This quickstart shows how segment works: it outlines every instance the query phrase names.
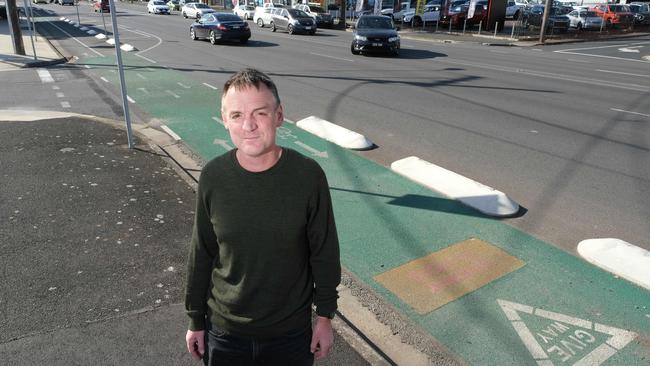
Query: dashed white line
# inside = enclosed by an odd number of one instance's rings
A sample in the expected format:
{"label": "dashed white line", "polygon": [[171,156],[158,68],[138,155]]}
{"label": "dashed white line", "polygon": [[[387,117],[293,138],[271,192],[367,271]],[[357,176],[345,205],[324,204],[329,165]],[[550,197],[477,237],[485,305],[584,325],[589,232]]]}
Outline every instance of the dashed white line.
{"label": "dashed white line", "polygon": [[164,91],[169,94],[178,99],[179,98],[181,97],[169,90]]}
{"label": "dashed white line", "polygon": [[57,92],[56,95],[57,98],[64,98],[65,96],[63,92]]}
{"label": "dashed white line", "polygon": [[179,82],[177,82],[178,85],[186,89],[192,88],[191,87],[191,86],[184,85],[183,83]]}
{"label": "dashed white line", "polygon": [[145,80],[146,80],[146,77],[139,73],[136,73],[136,77],[137,76],[142,79]]}
{"label": "dashed white line", "polygon": [[221,120],[217,117],[213,117],[215,116],[211,117],[214,121],[218,122],[218,123],[223,125],[223,121]]}
{"label": "dashed white line", "polygon": [[107,83],[110,83],[109,80],[108,80],[104,77],[100,77],[101,80]]}
{"label": "dashed white line", "polygon": [[637,74],[622,72],[606,70],[598,69],[596,71],[600,72],[617,74],[624,75],[640,77],[650,78],[650,75]]}
{"label": "dashed white line", "polygon": [[37,69],[37,71],[38,75],[41,80],[42,83],[49,83],[54,82],[54,80],[52,76],[47,69]]}
{"label": "dashed white line", "polygon": [[202,84],[214,90],[218,90],[218,88],[211,85],[207,83],[204,83]]}
{"label": "dashed white line", "polygon": [[104,55],[93,49],[89,46],[82,42],[72,35],[64,30],[53,23],[49,21],[47,22],[64,33],[74,40],[82,45],[99,56],[104,57]]}
{"label": "dashed white line", "polygon": [[646,117],[650,117],[650,114],[646,114],[637,112],[629,111],[621,109],[614,108],[610,108],[610,110],[618,112],[626,113],[643,116]]}
{"label": "dashed white line", "polygon": [[63,108],[69,108],[71,107],[70,103],[66,101],[63,101],[60,103]]}

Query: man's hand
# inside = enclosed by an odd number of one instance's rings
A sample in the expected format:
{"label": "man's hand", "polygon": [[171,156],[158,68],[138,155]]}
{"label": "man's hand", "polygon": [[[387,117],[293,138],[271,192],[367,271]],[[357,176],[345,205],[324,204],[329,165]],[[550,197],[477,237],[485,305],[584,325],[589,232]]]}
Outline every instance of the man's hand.
{"label": "man's hand", "polygon": [[325,358],[328,354],[333,344],[334,337],[333,336],[333,331],[331,323],[331,320],[325,317],[318,316],[314,328],[311,343],[311,351],[314,355],[316,361]]}
{"label": "man's hand", "polygon": [[198,331],[194,331],[188,330],[186,336],[186,345],[188,350],[194,359],[201,360],[203,357],[205,350],[205,340],[204,338],[205,334],[205,330]]}

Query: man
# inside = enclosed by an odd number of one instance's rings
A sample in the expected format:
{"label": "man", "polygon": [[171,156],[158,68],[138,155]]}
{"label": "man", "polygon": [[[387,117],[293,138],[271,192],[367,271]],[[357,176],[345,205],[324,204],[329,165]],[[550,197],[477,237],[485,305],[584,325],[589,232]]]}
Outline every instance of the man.
{"label": "man", "polygon": [[[317,163],[293,150],[276,145],[276,130],[283,122],[283,108],[275,85],[269,77],[257,70],[245,69],[232,76],[224,85],[221,105],[222,120],[236,148],[212,160],[203,168],[199,181],[196,213],[188,262],[186,309],[190,322],[186,338],[187,350],[197,359],[203,358],[205,365],[312,365],[314,359],[326,357],[333,342],[331,319],[337,307],[337,286],[340,281],[339,247],[328,184],[324,173]],[[312,332],[311,316],[312,301],[316,306],[317,317]]]}

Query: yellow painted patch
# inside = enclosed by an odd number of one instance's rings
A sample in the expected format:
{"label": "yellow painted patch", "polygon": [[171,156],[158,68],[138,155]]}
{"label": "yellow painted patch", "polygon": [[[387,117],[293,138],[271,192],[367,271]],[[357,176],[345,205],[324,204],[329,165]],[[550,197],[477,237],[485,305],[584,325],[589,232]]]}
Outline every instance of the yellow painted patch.
{"label": "yellow painted patch", "polygon": [[398,296],[401,300],[413,307],[418,313],[423,314],[434,310],[507,274],[524,266],[524,262],[499,248],[484,241],[474,238],[451,245],[439,251],[413,261],[373,277],[378,282]]}

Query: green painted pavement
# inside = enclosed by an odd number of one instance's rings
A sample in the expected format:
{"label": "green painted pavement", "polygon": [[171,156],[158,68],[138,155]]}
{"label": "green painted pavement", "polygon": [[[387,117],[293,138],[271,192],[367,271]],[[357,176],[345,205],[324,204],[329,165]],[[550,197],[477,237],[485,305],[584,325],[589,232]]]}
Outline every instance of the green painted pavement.
{"label": "green painted pavement", "polygon": [[[334,202],[340,239],[343,265],[409,318],[472,365],[530,365],[543,364],[572,365],[584,358],[613,354],[605,362],[593,361],[590,365],[650,365],[650,292],[624,281],[519,230],[435,193],[396,174],[384,167],[316,137],[286,122],[278,134],[280,144],[293,148],[316,159],[327,173]],[[526,262],[525,266],[427,314],[419,314],[372,278],[376,275],[470,238],[480,238]],[[212,118],[219,115],[220,93],[174,71],[145,65],[132,55],[125,58],[128,92],[142,109],[174,130],[186,143],[206,160],[223,153],[231,143],[224,128]],[[635,332],[636,338],[622,347],[611,340],[612,335],[594,330],[595,323]],[[117,85],[117,74],[104,65],[114,65],[114,61],[106,58],[89,58],[82,61],[96,66],[94,70]],[[520,312],[520,322],[510,320],[496,300],[503,300],[531,307],[531,312]],[[524,341],[515,329],[516,323],[524,324],[531,337]],[[562,315],[562,321],[542,316],[548,313]],[[536,343],[543,354],[534,355],[530,351]],[[570,323],[582,319],[589,329]],[[618,347],[608,346],[606,340]],[[168,90],[180,97],[173,97]]]}

